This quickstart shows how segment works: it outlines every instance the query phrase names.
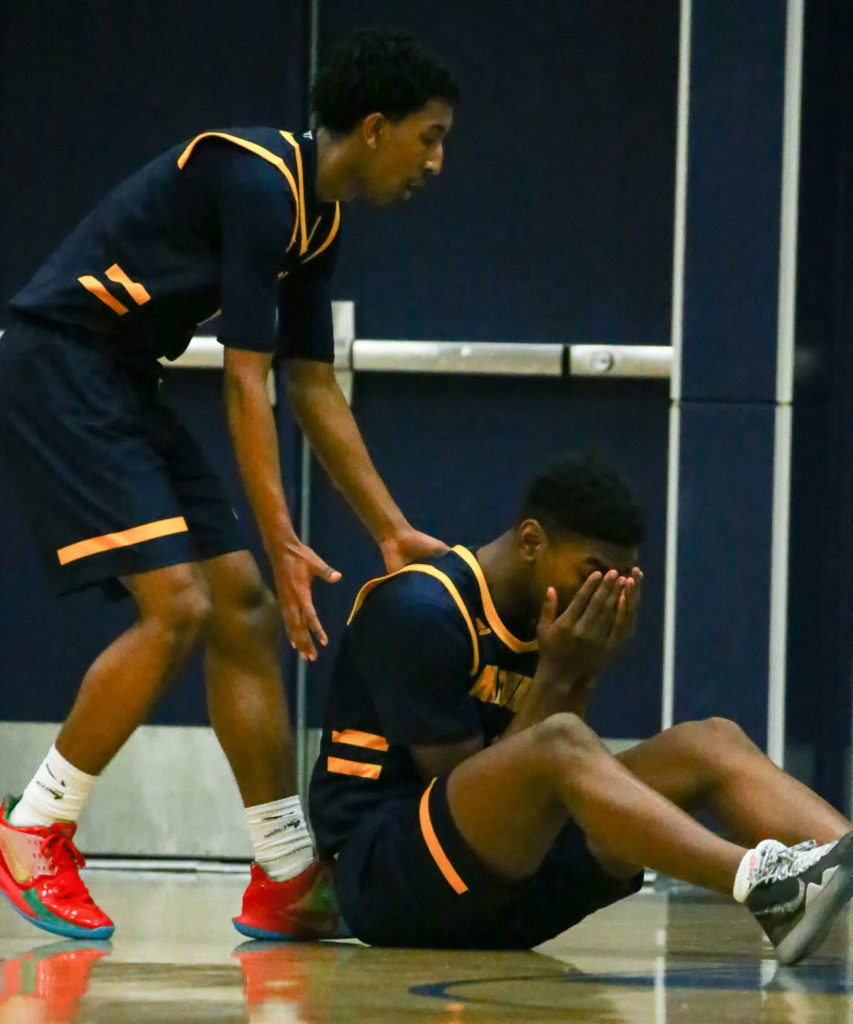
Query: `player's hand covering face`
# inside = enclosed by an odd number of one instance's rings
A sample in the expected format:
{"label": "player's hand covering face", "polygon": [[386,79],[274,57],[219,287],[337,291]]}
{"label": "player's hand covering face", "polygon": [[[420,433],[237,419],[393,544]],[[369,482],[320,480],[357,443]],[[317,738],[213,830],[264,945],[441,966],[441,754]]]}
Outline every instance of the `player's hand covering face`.
{"label": "player's hand covering face", "polygon": [[557,615],[558,598],[556,589],[550,586],[547,591],[537,631],[541,668],[557,682],[564,682],[598,675],[634,634],[643,576],[639,568],[634,567],[630,576],[622,576],[615,570],[591,573],[562,613]]}

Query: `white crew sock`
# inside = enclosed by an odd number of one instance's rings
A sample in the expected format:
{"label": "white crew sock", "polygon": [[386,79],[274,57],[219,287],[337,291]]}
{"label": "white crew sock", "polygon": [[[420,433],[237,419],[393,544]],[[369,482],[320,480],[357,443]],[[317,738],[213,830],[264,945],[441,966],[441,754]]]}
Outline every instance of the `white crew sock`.
{"label": "white crew sock", "polygon": [[308,830],[299,795],[295,795],[275,801],[244,808],[256,859],[273,880],[282,881],[292,878],[307,868],[315,859],[313,840]]}
{"label": "white crew sock", "polygon": [[17,827],[48,826],[57,821],[77,821],[96,778],[76,768],[69,762],[52,746],[33,778],[27,786],[18,804],[13,808],[9,820],[10,824]]}

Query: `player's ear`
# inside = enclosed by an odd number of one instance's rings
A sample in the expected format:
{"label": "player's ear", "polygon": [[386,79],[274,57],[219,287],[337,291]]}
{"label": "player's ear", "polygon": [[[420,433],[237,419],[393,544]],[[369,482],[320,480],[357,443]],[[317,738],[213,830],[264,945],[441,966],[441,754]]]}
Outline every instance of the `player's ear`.
{"label": "player's ear", "polygon": [[375,149],[379,146],[380,137],[384,130],[385,124],[385,119],[383,115],[377,111],[366,116],[362,123],[362,131],[365,141],[369,148]]}
{"label": "player's ear", "polygon": [[529,518],[522,521],[517,528],[516,532],[519,549],[522,557],[525,561],[533,562],[547,545],[547,538],[541,525],[535,518]]}

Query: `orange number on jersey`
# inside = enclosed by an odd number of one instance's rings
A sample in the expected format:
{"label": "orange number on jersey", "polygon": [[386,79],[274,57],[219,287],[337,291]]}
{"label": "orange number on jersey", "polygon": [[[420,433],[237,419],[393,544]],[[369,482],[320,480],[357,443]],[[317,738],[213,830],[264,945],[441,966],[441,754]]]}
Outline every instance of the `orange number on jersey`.
{"label": "orange number on jersey", "polygon": [[[137,305],[143,305],[151,299],[150,295],[141,283],[132,281],[121,268],[118,264],[114,264],[106,270],[105,275],[108,279],[123,286]],[[82,285],[119,315],[123,315],[128,312],[128,308],[114,297],[96,277],[89,275],[84,275],[77,279]]]}

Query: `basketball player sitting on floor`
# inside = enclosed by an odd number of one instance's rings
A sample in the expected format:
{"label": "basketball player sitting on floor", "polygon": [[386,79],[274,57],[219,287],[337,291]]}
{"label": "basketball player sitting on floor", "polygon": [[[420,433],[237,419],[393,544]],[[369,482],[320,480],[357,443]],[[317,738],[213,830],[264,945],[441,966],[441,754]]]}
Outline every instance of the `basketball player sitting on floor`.
{"label": "basketball player sitting on floor", "polygon": [[[733,722],[718,718],[681,723],[613,757],[583,719],[603,671],[634,633],[643,579],[635,564],[644,529],[640,509],[625,483],[594,460],[563,459],[533,481],[516,522],[503,535],[475,550],[460,546],[429,562],[414,564],[364,586],[355,603],[332,679],[321,751],[310,789],[310,814],[321,855],[336,855],[336,885],[343,915],[356,936],[368,943],[401,946],[506,948],[535,946],[568,928],[590,913],[639,890],[643,866],[735,898],[751,911],[772,941],[779,961],[792,964],[814,950],[853,889],[853,835],[850,823],[814,793],[776,767]],[[690,816],[699,809],[711,811],[731,840],[712,833]]]}

